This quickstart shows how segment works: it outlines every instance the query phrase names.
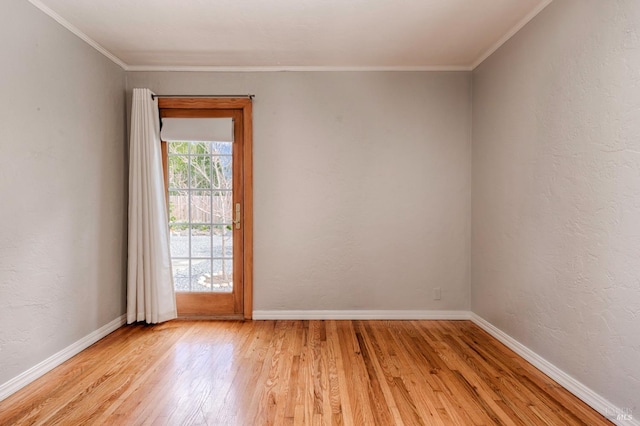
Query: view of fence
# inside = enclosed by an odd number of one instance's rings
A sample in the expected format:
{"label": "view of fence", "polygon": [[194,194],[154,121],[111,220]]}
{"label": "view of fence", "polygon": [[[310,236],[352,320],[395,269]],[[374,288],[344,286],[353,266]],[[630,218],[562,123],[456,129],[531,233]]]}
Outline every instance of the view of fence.
{"label": "view of fence", "polygon": [[189,223],[189,207],[191,207],[191,223],[232,224],[232,191],[192,191],[191,196],[185,191],[181,191],[177,194],[170,194],[169,198],[170,214],[170,221],[173,223]]}

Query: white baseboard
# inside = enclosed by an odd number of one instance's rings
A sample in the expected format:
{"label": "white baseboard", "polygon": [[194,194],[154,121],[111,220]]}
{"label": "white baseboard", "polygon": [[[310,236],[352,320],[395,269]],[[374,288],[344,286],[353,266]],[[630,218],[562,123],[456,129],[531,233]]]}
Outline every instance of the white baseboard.
{"label": "white baseboard", "polygon": [[470,320],[470,311],[446,310],[255,310],[253,313],[253,320]]}
{"label": "white baseboard", "polygon": [[[617,425],[634,426],[640,426],[640,422],[638,419],[638,413],[629,413],[616,406],[597,393],[533,351],[487,321],[475,313],[471,313],[470,318],[473,322],[534,366],[594,409]],[[633,416],[633,419],[623,419],[625,414]]]}
{"label": "white baseboard", "polygon": [[0,386],[0,401],[3,400],[53,369],[112,332],[119,328],[126,323],[126,315],[122,315],[100,328],[96,330],[53,355],[10,380]]}

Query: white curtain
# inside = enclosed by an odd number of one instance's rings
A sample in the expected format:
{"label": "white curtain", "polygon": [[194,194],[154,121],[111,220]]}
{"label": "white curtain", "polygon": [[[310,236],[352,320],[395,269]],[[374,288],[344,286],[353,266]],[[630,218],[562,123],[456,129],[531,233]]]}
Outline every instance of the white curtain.
{"label": "white curtain", "polygon": [[175,297],[171,267],[168,224],[159,132],[159,119],[157,99],[152,99],[152,92],[148,89],[133,89],[131,119],[129,186],[128,280],[127,293],[127,322],[144,321],[148,323],[156,323],[166,321],[177,317]]}

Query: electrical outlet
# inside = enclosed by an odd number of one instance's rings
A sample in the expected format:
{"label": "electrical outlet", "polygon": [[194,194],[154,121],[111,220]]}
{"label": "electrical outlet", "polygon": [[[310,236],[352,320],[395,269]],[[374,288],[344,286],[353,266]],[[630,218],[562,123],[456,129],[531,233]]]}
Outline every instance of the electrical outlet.
{"label": "electrical outlet", "polygon": [[437,287],[433,289],[433,299],[436,300],[441,300],[441,288],[439,287]]}

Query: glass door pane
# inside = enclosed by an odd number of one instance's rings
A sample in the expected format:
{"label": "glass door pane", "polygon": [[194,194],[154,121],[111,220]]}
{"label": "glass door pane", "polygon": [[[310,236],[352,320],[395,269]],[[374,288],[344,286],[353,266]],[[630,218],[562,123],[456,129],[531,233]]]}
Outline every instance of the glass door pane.
{"label": "glass door pane", "polygon": [[229,293],[233,291],[233,142],[168,142],[168,165],[170,236],[171,254],[175,288],[179,292],[206,292]]}

